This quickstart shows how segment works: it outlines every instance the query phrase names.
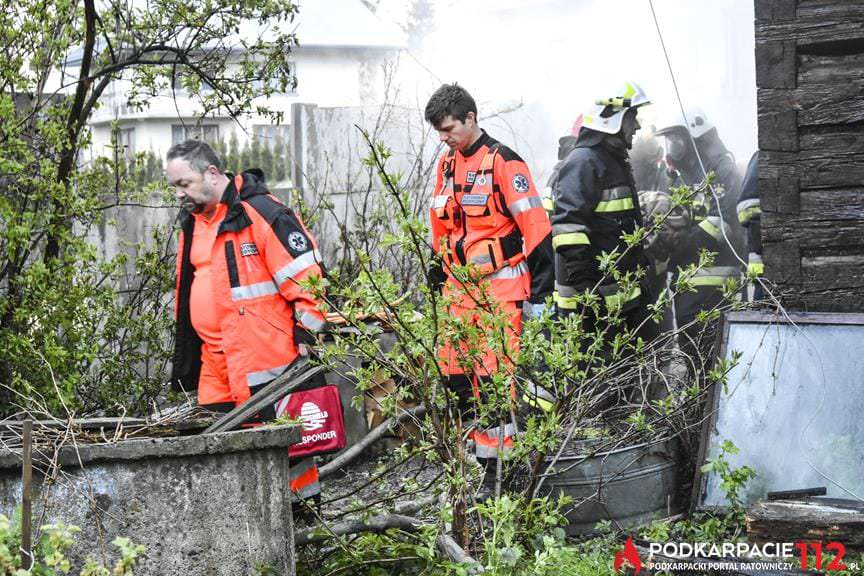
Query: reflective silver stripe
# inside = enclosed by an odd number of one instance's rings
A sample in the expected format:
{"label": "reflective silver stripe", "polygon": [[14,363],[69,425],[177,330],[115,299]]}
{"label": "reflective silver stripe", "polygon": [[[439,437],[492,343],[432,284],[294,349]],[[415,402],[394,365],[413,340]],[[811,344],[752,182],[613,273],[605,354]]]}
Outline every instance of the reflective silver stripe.
{"label": "reflective silver stripe", "polygon": [[[289,480],[294,481],[317,465],[314,455],[313,457],[308,457],[296,462],[290,466],[289,473]],[[292,489],[292,499],[298,498],[303,499],[311,498],[321,492],[319,479],[315,481],[301,488],[295,492]]]}
{"label": "reflective silver stripe", "polygon": [[285,365],[279,366],[266,370],[249,373],[246,376],[248,386],[253,387],[262,385],[268,383],[283,373],[291,364],[287,364]]}
{"label": "reflective silver stripe", "polygon": [[579,291],[574,288],[570,286],[562,285],[556,282],[554,285],[555,291],[559,293],[563,297],[572,297],[583,291]]}
{"label": "reflective silver stripe", "polygon": [[448,195],[438,195],[433,198],[432,208],[441,208],[445,206],[447,201]]}
{"label": "reflective silver stripe", "polygon": [[625,186],[619,186],[617,187],[603,190],[601,194],[600,201],[607,201],[620,199],[627,198],[631,198],[631,191],[629,187]]}
{"label": "reflective silver stripe", "polygon": [[587,226],[581,224],[569,223],[563,223],[561,224],[556,224],[552,226],[552,235],[554,236],[569,233],[579,232],[588,233],[591,231]]}
{"label": "reflective silver stripe", "polygon": [[533,196],[529,197],[523,198],[509,205],[508,204],[508,209],[513,216],[533,208],[542,208],[542,199],[538,196]]}
{"label": "reflective silver stripe", "polygon": [[751,263],[762,263],[763,261],[762,256],[759,254],[755,252],[750,252],[748,255],[748,262]]}
{"label": "reflective silver stripe", "polygon": [[491,280],[496,279],[510,279],[518,277],[529,272],[529,269],[524,260],[514,267],[507,266],[485,277],[485,279]]}
{"label": "reflective silver stripe", "polygon": [[326,321],[320,318],[314,313],[307,311],[303,311],[296,314],[299,322],[305,327],[313,332],[317,332],[324,328]]}
{"label": "reflective silver stripe", "polygon": [[481,265],[491,263],[492,259],[489,254],[480,254],[470,258],[470,263],[477,265]]}
{"label": "reflective silver stripe", "polygon": [[291,262],[276,272],[274,276],[275,281],[280,287],[286,280],[295,278],[301,272],[321,261],[320,253],[316,250],[312,250],[297,257]]}
{"label": "reflective silver stripe", "polygon": [[[501,435],[506,439],[510,437],[511,441],[517,432],[516,426],[510,422],[503,427],[495,427],[482,431],[477,431],[477,434],[482,434],[489,440],[495,441],[493,445],[485,445],[475,440],[475,453],[478,458],[489,459],[493,459],[499,457],[499,449],[497,440]],[[501,455],[503,459],[509,458],[513,452],[513,448],[502,444],[501,449]]]}
{"label": "reflective silver stripe", "polygon": [[502,426],[492,427],[484,431],[487,436],[491,438],[498,438],[503,431],[503,437],[513,436],[517,433],[517,429],[514,423],[511,422],[504,425],[502,430]]}
{"label": "reflective silver stripe", "polygon": [[235,287],[231,288],[232,300],[237,301],[256,298],[263,296],[278,294],[278,288],[271,280],[250,285]]}

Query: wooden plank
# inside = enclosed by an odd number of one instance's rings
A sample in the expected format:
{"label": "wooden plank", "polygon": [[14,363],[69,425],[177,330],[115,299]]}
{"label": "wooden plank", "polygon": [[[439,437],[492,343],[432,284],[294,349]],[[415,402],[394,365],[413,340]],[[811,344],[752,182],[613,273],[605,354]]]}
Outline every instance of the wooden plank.
{"label": "wooden plank", "polygon": [[856,82],[861,80],[864,67],[864,53],[857,53],[853,54],[833,55],[815,55],[803,54],[799,56],[797,71],[798,75],[797,82],[799,87],[805,87],[812,84],[827,84],[837,86],[847,82]]}
{"label": "wooden plank", "polygon": [[[864,295],[864,244],[859,246],[847,249],[845,253],[837,254],[825,253],[802,256],[801,267],[802,290],[810,292],[841,290],[849,290]],[[859,306],[864,307],[864,301],[858,299]]]}
{"label": "wooden plank", "polygon": [[860,288],[834,288],[827,290],[811,290],[798,286],[796,290],[795,297],[799,303],[796,307],[803,309],[826,312],[853,313],[864,311],[864,291]]}
{"label": "wooden plank", "polygon": [[801,50],[812,49],[822,44],[830,45],[848,41],[858,41],[864,38],[864,9],[850,13],[846,13],[835,18],[827,18],[820,16],[811,16],[799,17],[793,20],[757,20],[755,26],[756,45],[791,41]]}
{"label": "wooden plank", "polygon": [[802,127],[799,131],[799,146],[802,158],[816,158],[828,155],[842,156],[851,160],[864,158],[864,131],[858,126],[841,125],[835,126]]}
{"label": "wooden plank", "polygon": [[815,219],[824,220],[864,220],[864,188],[843,188],[839,189],[828,189],[806,190],[802,191],[800,196],[801,212]]}
{"label": "wooden plank", "polygon": [[751,506],[746,513],[748,540],[755,543],[812,541],[821,542],[839,542],[844,544],[849,554],[864,553],[864,505],[859,502],[830,499],[814,499],[807,501],[760,501]]}
{"label": "wooden plank", "polygon": [[299,388],[324,371],[324,367],[311,365],[307,359],[301,357],[284,373],[275,379],[244,403],[237,407],[202,432],[207,434],[232,430],[243,424],[263,409],[274,404],[286,395]]}
{"label": "wooden plank", "polygon": [[760,114],[778,114],[790,111],[796,111],[798,126],[851,123],[864,121],[864,77],[841,83],[809,83],[805,86],[794,89],[781,89],[759,88],[757,93],[758,109]]}
{"label": "wooden plank", "polygon": [[805,18],[818,18],[829,19],[852,18],[862,15],[862,4],[857,0],[798,0],[797,5],[797,16]]}
{"label": "wooden plank", "polygon": [[760,150],[773,151],[788,151],[793,152],[799,150],[797,111],[790,109],[777,112],[758,112],[758,142]]}
{"label": "wooden plank", "polygon": [[801,276],[800,265],[800,250],[797,242],[785,239],[780,242],[770,242],[766,240],[763,249],[763,257],[766,277],[772,281],[781,284],[799,284]]}
{"label": "wooden plank", "polygon": [[816,149],[812,150],[803,150],[797,153],[789,152],[760,151],[760,186],[762,181],[761,171],[765,171],[766,179],[798,176],[800,188],[834,188],[859,186],[864,180],[864,155],[857,149]]}
{"label": "wooden plank", "polygon": [[776,175],[771,173],[772,166],[761,163],[760,168],[759,186],[761,201],[762,212],[780,214],[798,214],[800,210],[799,180],[797,176]]}
{"label": "wooden plank", "polygon": [[755,0],[754,7],[755,19],[762,21],[773,21],[778,20],[791,19],[796,16],[796,0]]}
{"label": "wooden plank", "polygon": [[778,41],[758,44],[755,48],[757,86],[761,88],[795,88],[797,80],[797,66],[795,46],[794,42]]}
{"label": "wooden plank", "polygon": [[795,217],[762,211],[762,238],[767,243],[794,242],[803,249],[816,249],[834,247],[842,247],[857,246],[864,243],[864,220],[821,220],[806,214]]}

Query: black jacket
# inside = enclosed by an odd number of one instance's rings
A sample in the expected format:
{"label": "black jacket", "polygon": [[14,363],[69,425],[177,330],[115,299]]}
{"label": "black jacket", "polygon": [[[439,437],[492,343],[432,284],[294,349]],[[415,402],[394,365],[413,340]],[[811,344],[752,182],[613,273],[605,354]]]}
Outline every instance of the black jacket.
{"label": "black jacket", "polygon": [[625,149],[610,136],[583,127],[574,149],[562,163],[553,193],[555,208],[552,216],[553,242],[556,252],[556,284],[580,291],[592,288],[595,284],[608,285],[615,281],[600,271],[598,259],[601,253],[616,250],[622,255],[618,261],[617,268],[622,274],[647,265],[641,244],[628,249],[621,236],[633,232],[642,222],[640,207]]}

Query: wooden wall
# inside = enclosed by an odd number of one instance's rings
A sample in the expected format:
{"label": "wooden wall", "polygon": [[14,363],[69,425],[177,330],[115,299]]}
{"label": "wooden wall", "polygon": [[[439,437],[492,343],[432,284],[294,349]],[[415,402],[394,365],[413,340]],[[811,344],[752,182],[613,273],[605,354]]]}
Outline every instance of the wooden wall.
{"label": "wooden wall", "polygon": [[756,0],[756,60],[760,161],[760,188],[766,277],[777,283],[788,307],[812,311],[864,311],[864,0]]}

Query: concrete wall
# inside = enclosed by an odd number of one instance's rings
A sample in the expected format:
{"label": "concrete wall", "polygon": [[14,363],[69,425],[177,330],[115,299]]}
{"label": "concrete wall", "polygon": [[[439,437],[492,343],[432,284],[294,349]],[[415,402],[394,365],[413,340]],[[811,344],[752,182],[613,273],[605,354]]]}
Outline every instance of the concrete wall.
{"label": "concrete wall", "polygon": [[[231,576],[254,574],[257,563],[269,564],[284,574],[294,575],[293,528],[289,489],[287,447],[300,439],[299,426],[276,427],[218,434],[145,440],[131,440],[109,445],[64,446],[56,456],[61,468],[55,480],[46,483],[44,475],[34,474],[34,526],[60,521],[83,528],[70,555],[77,566],[87,554],[99,559],[114,548],[109,543],[120,535],[148,548],[135,573],[140,576],[186,575],[191,576]],[[21,500],[20,454],[0,450],[0,513],[10,515]]]}

